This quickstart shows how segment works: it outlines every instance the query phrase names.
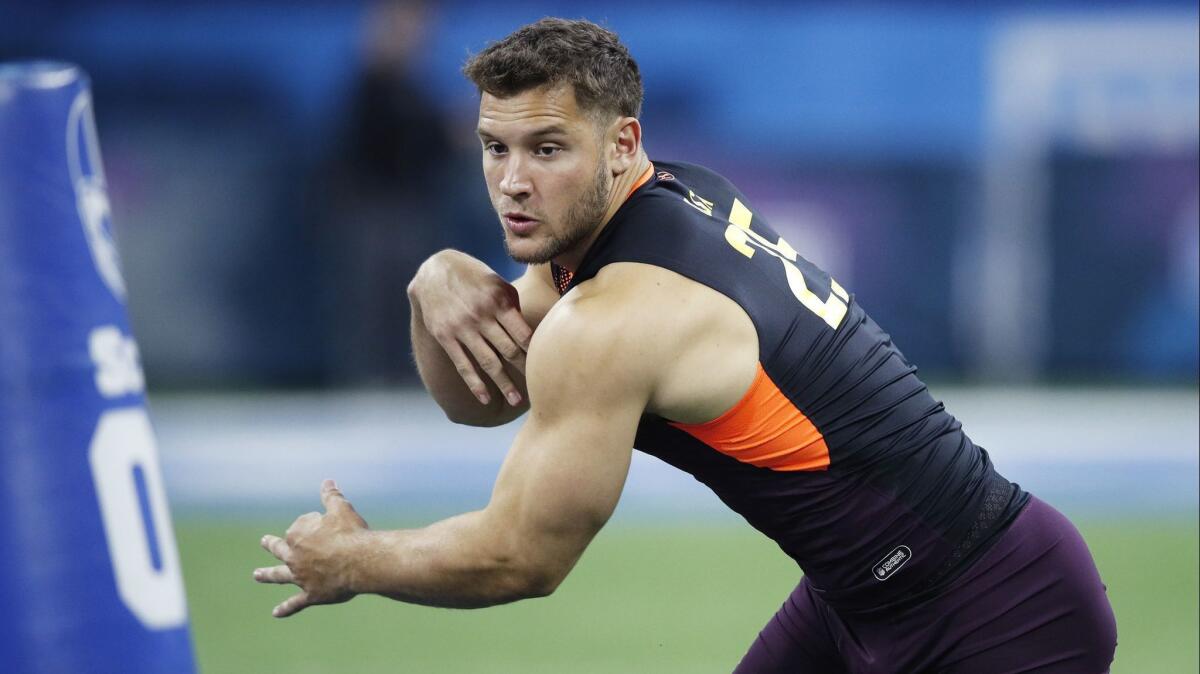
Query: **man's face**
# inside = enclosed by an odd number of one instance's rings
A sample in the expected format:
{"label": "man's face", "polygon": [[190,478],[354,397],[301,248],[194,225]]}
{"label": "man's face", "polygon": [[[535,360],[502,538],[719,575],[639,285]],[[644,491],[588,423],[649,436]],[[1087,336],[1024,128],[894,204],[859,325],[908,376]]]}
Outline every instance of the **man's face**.
{"label": "man's face", "polygon": [[481,97],[478,129],[483,151],[483,171],[492,203],[502,222],[507,252],[515,261],[532,264],[544,263],[576,248],[593,233],[607,212],[613,176],[602,156],[602,136],[594,120],[578,108],[571,85],[531,90],[503,99],[484,92]]}

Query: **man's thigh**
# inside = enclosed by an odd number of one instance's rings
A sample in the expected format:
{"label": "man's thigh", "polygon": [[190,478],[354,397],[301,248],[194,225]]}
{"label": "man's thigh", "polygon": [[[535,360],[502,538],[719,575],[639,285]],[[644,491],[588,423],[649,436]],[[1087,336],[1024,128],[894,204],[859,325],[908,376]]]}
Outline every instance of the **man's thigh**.
{"label": "man's thigh", "polygon": [[836,617],[813,595],[806,578],[796,588],[760,633],[736,669],[734,674],[842,674],[847,671],[839,658],[833,631],[837,629]]}

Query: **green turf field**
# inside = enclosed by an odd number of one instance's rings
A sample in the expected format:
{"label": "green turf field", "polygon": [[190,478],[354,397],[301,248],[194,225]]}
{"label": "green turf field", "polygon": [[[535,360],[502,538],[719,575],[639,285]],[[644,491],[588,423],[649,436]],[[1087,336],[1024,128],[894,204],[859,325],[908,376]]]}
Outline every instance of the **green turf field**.
{"label": "green turf field", "polygon": [[[184,518],[176,524],[188,593],[197,658],[204,674],[286,672],[290,674],[399,672],[446,673],[680,673],[729,672],[798,579],[794,565],[766,540],[747,527],[618,525],[602,532],[567,581],[549,598],[478,611],[456,611],[410,606],[373,597],[360,597],[344,605],[311,608],[285,621],[271,618],[270,609],[290,590],[254,584],[250,571],[272,560],[256,546],[261,533],[280,532],[289,521],[258,525]],[[1198,637],[1197,522],[1193,520],[1084,522],[1081,527],[1096,556],[1117,614],[1120,641],[1113,672],[1127,674],[1197,673]]]}

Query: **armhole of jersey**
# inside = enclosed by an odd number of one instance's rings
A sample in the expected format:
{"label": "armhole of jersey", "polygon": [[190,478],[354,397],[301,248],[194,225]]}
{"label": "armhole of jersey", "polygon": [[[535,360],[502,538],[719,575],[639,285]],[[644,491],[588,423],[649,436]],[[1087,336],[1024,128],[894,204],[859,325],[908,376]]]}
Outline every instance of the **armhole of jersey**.
{"label": "armhole of jersey", "polygon": [[717,418],[700,424],[687,424],[668,421],[669,425],[685,432],[716,450],[741,462],[776,471],[810,471],[827,469],[830,463],[829,451],[823,436],[811,421],[783,393],[770,378],[760,362],[754,379],[746,393],[739,402]]}
{"label": "armhole of jersey", "polygon": [[[716,450],[741,462],[776,471],[815,471],[827,469],[831,461],[828,448],[823,436],[810,419],[798,409],[770,378],[760,361],[756,363],[757,372],[749,388],[740,401],[716,419],[699,424],[685,424],[666,420],[669,425],[685,432]],[[659,255],[634,248],[634,253],[603,261],[590,276],[589,280],[610,264],[625,262],[651,265],[678,274],[725,296],[746,310],[737,297],[705,280],[706,274],[698,273],[682,260]],[[761,327],[747,310],[749,317],[761,341]]]}

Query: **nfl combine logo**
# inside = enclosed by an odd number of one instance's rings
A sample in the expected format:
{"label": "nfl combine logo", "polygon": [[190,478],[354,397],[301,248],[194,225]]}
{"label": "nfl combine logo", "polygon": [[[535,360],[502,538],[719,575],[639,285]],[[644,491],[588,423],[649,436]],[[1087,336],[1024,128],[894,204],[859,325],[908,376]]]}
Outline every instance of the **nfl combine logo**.
{"label": "nfl combine logo", "polygon": [[891,552],[882,560],[873,567],[873,574],[876,579],[882,581],[888,579],[906,563],[912,556],[911,550],[907,546],[901,545]]}

